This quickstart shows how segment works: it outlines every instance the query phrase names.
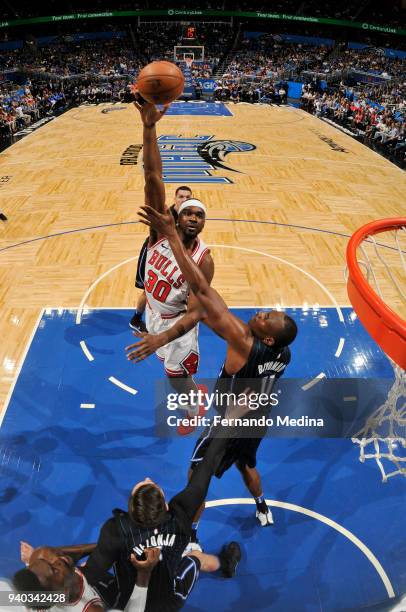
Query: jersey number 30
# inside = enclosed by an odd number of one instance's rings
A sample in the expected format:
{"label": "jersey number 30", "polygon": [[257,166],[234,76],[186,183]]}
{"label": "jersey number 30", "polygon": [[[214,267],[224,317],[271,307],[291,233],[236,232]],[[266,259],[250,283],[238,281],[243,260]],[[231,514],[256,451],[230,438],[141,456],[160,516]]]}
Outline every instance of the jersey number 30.
{"label": "jersey number 30", "polygon": [[144,283],[145,290],[149,293],[158,301],[163,303],[166,302],[168,296],[171,290],[171,285],[167,281],[161,280],[158,281],[158,277],[156,273],[151,270],[148,270],[148,279],[146,283]]}

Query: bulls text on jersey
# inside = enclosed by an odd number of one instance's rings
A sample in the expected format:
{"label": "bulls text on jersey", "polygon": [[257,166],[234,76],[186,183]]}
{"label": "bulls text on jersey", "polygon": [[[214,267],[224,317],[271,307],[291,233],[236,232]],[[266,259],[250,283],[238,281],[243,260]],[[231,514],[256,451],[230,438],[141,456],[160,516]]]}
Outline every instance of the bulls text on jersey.
{"label": "bulls text on jersey", "polygon": [[[166,238],[162,238],[148,248],[145,268],[144,287],[146,292],[147,304],[152,311],[159,313],[164,317],[170,317],[185,311],[186,310],[189,293],[189,286],[181,272],[174,256],[171,248]],[[189,254],[197,265],[201,265],[208,250],[204,242],[198,236],[195,241],[193,250]]]}
{"label": "bulls text on jersey", "polygon": [[[180,288],[185,280],[179,269],[177,265],[167,257],[161,254],[155,248],[148,260],[148,264],[156,270],[161,272],[164,277],[166,277],[166,281],[176,289]],[[174,276],[178,270],[179,274]]]}

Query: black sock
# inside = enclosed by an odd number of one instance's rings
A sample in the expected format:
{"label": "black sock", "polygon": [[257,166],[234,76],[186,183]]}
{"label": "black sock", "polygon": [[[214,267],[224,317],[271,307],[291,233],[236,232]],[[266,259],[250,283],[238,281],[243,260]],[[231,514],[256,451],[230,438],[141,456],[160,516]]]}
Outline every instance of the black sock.
{"label": "black sock", "polygon": [[254,498],[255,500],[256,506],[258,511],[265,514],[268,512],[268,508],[263,494],[261,496]]}

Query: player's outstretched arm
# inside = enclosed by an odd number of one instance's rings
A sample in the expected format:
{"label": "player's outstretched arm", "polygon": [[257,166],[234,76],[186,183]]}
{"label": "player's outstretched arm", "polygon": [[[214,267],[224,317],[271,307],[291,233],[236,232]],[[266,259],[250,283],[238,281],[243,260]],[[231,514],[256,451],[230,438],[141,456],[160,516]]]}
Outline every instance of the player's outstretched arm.
{"label": "player's outstretched arm", "polygon": [[147,591],[152,571],[159,561],[161,550],[157,548],[144,548],[145,560],[137,560],[134,554],[131,554],[130,561],[137,571],[134,588],[131,596],[125,608],[125,612],[144,612],[147,598]]}
{"label": "player's outstretched arm", "polygon": [[84,544],[63,546],[57,547],[63,554],[67,554],[73,559],[75,563],[84,557],[90,555],[96,547],[96,543],[92,543],[88,544]]}
{"label": "player's outstretched arm", "polygon": [[143,156],[145,185],[144,189],[145,193],[145,201],[153,208],[160,211],[164,210],[165,200],[165,190],[162,178],[162,162],[157,142],[156,123],[163,117],[170,105],[165,105],[162,110],[157,109],[155,105],[142,100],[136,91],[134,105],[139,111],[143,125]]}
{"label": "player's outstretched arm", "polygon": [[117,532],[116,522],[114,518],[109,518],[103,525],[100,531],[97,543],[86,562],[86,576],[92,580],[97,581],[102,576],[119,560],[121,551],[121,540],[120,536]]}
{"label": "player's outstretched arm", "polygon": [[[82,558],[89,555],[95,549],[96,545],[97,544],[93,543],[89,544],[69,545],[64,545],[56,547],[48,547],[63,554],[68,555],[72,558],[75,563],[79,561]],[[34,549],[30,544],[24,541],[20,541],[20,553],[22,562],[28,565],[30,561],[31,555]]]}
{"label": "player's outstretched arm", "polygon": [[[207,313],[203,310],[195,296],[191,294],[188,301],[188,307],[187,311],[172,327],[165,331],[158,334],[151,334],[144,332],[133,332],[133,335],[141,339],[139,342],[130,345],[125,348],[127,355],[127,359],[136,363],[145,359],[155,352],[161,347],[183,336],[196,326],[198,322],[207,317]],[[214,264],[210,255],[207,255],[202,265],[203,273],[210,284],[214,273]]]}
{"label": "player's outstretched arm", "polygon": [[231,313],[220,294],[210,286],[201,270],[187,253],[176,229],[173,217],[166,207],[162,213],[147,205],[141,208],[143,212],[138,213],[143,223],[161,234],[166,236],[171,246],[173,253],[185,279],[206,313],[206,318],[213,330],[227,341],[231,347],[243,356],[248,358],[252,345],[252,337],[246,324],[240,319]]}

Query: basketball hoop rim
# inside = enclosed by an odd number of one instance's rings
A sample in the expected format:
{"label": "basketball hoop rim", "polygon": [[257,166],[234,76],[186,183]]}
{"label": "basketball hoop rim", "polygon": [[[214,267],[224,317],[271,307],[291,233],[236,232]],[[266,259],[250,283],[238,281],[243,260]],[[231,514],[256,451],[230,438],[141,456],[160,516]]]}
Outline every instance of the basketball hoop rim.
{"label": "basketball hoop rim", "polygon": [[369,284],[362,273],[357,260],[357,250],[360,244],[370,236],[386,231],[396,230],[406,226],[406,217],[396,217],[377,220],[364,225],[352,235],[347,246],[346,257],[349,274],[347,284],[347,289],[350,300],[359,318],[373,338],[396,363],[405,369],[406,365],[406,322],[387,305],[376,293]]}

